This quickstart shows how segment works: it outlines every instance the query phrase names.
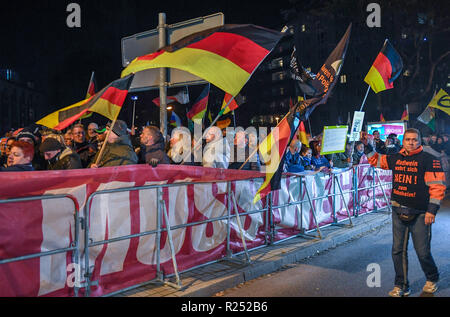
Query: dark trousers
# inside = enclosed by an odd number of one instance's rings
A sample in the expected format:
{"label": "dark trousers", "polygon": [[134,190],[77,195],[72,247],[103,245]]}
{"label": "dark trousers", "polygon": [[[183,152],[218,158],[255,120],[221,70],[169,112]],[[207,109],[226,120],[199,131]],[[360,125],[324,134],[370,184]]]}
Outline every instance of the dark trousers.
{"label": "dark trousers", "polygon": [[407,253],[409,237],[411,235],[415,251],[417,255],[422,269],[425,274],[427,281],[437,282],[439,279],[439,275],[438,270],[431,253],[431,225],[425,225],[424,219],[426,214],[419,214],[415,220],[407,223],[400,220],[396,212],[396,207],[393,207],[392,219],[393,231],[393,240],[392,255],[395,272],[395,285],[405,288],[409,288],[408,273],[408,253]]}

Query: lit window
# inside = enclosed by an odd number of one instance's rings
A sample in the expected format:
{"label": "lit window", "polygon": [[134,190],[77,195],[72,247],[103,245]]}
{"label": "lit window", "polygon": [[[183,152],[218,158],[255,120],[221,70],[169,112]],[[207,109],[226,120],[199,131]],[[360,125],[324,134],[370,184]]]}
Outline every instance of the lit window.
{"label": "lit window", "polygon": [[342,84],[348,83],[347,82],[347,80],[346,75],[342,75],[340,78],[341,85]]}
{"label": "lit window", "polygon": [[301,30],[302,32],[306,32],[306,25],[302,25]]}

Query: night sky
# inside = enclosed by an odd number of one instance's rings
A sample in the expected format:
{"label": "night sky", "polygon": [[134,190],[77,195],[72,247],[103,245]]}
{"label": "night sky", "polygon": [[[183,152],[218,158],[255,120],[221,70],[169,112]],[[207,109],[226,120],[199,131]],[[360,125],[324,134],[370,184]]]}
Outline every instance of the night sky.
{"label": "night sky", "polygon": [[[0,54],[0,69],[15,69],[25,82],[33,81],[37,90],[44,91],[48,97],[50,109],[55,109],[75,103],[84,97],[92,71],[96,72],[97,83],[100,89],[119,77],[122,70],[121,55],[121,38],[156,28],[158,23],[158,12],[164,12],[167,16],[167,23],[172,24],[198,17],[220,12],[225,13],[225,23],[251,23],[270,28],[278,29],[283,23],[280,12],[290,6],[288,1],[216,1],[146,1],[104,0],[76,1],[54,0],[20,1],[3,2],[0,14],[0,31],[2,43]],[[81,6],[81,28],[69,28],[65,23],[70,12],[66,12],[67,5],[74,2]]]}

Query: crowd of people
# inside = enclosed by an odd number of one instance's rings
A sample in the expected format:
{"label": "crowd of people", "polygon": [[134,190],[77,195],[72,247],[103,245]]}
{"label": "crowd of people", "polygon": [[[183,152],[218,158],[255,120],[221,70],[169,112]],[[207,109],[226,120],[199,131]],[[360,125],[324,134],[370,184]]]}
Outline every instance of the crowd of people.
{"label": "crowd of people", "polygon": [[[27,171],[60,170],[107,167],[124,165],[147,164],[155,166],[162,164],[175,164],[194,165],[212,168],[235,169],[261,171],[268,158],[262,157],[258,151],[254,151],[257,147],[257,136],[239,130],[230,138],[225,136],[223,131],[216,127],[208,129],[201,143],[191,135],[175,130],[167,143],[157,126],[145,126],[140,133],[134,134],[123,120],[117,120],[111,129],[112,122],[100,127],[95,123],[91,123],[86,127],[79,122],[62,132],[35,125],[7,133],[1,140],[0,171]],[[285,155],[283,171],[291,173],[312,172],[328,172],[333,168],[347,168],[367,162],[364,152],[369,145],[378,153],[388,155],[397,153],[403,148],[396,134],[390,134],[385,141],[381,140],[379,131],[374,131],[372,135],[362,132],[360,141],[348,143],[345,152],[331,155],[321,155],[321,135],[311,138],[309,144],[303,144],[296,137],[290,144]],[[423,138],[422,143],[443,155],[450,153],[450,145],[447,135],[431,135]]]}

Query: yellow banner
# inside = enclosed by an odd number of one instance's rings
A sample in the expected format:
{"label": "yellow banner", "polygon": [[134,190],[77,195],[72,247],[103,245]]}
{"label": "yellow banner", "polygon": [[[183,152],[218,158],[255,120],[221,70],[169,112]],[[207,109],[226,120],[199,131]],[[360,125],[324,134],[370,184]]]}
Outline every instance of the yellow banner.
{"label": "yellow banner", "polygon": [[449,115],[450,115],[450,97],[448,93],[442,89],[441,89],[438,94],[434,97],[428,106],[434,108],[441,110]]}

